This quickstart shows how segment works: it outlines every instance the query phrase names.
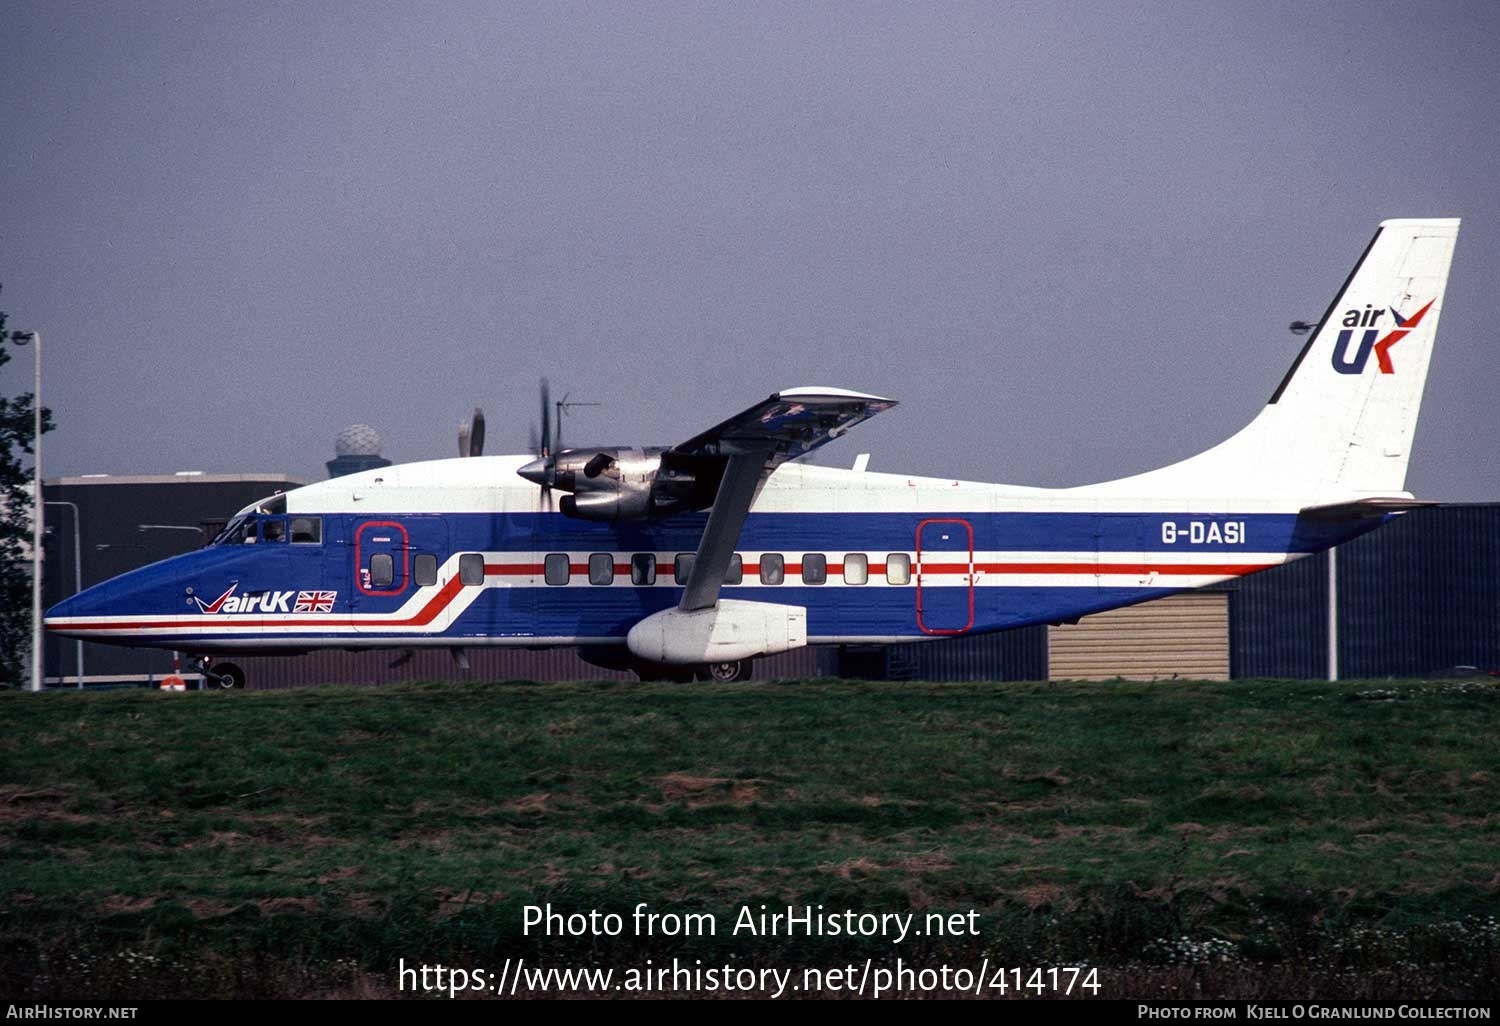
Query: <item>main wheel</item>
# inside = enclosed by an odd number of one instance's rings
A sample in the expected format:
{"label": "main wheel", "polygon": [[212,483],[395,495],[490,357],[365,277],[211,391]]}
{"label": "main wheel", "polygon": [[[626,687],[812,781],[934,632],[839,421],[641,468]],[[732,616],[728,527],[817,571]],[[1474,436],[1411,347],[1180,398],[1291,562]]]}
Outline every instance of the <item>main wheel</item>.
{"label": "main wheel", "polygon": [[740,660],[711,663],[706,664],[699,669],[698,675],[700,680],[725,683],[741,681],[749,678],[752,664],[750,660]]}
{"label": "main wheel", "polygon": [[225,662],[215,664],[205,671],[205,682],[211,684],[216,683],[221,689],[241,689],[245,688],[246,678],[244,671],[236,664]]}

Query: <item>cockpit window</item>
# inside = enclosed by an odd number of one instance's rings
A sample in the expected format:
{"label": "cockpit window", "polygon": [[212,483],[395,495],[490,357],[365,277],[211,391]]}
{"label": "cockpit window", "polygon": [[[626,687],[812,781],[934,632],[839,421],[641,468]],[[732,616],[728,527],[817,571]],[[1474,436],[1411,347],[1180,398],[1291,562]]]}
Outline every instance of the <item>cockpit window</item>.
{"label": "cockpit window", "polygon": [[261,530],[262,540],[268,543],[286,542],[286,525],[284,520],[278,517],[268,517],[261,520]]}
{"label": "cockpit window", "polygon": [[[321,544],[321,518],[303,517],[292,519],[289,533],[287,521],[277,521],[273,528],[270,521],[258,522],[259,518],[285,516],[287,512],[287,495],[279,492],[250,504],[239,510],[223,530],[212,540],[211,545],[245,544],[263,540],[281,542],[289,539],[295,543]],[[312,537],[306,537],[306,526],[310,522]]]}
{"label": "cockpit window", "polygon": [[216,545],[223,545],[238,544],[243,542],[247,517],[240,515],[231,520],[227,526],[215,538],[211,544]]}

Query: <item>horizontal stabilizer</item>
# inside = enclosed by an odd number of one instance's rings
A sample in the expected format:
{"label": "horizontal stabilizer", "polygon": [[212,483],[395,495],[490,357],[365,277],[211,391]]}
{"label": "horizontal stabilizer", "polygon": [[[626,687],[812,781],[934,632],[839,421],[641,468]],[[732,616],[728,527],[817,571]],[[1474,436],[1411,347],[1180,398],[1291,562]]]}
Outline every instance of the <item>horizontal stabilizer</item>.
{"label": "horizontal stabilizer", "polygon": [[1374,497],[1346,502],[1305,507],[1299,511],[1299,516],[1322,521],[1343,521],[1385,516],[1438,505],[1437,501],[1395,496],[1397,497]]}

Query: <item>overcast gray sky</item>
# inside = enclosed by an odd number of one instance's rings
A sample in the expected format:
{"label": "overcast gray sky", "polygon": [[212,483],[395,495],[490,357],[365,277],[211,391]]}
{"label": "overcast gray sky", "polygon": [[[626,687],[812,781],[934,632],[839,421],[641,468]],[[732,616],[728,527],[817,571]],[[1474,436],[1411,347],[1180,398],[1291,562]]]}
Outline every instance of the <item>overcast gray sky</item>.
{"label": "overcast gray sky", "polygon": [[[753,5],[7,2],[0,23],[0,304],[16,327],[44,333],[44,399],[60,421],[44,452],[46,474],[276,471],[316,480],[342,426],[367,421],[396,461],[453,455],[456,425],[476,403],[489,415],[489,452],[523,451],[541,374],[561,393],[605,405],[574,411],[564,441],[671,445],[781,387],[823,383],[895,396],[903,405],[825,450],[827,463],[873,451],[872,469],[1055,486],[1113,477],[1182,458],[1230,435],[1263,405],[1301,345],[1286,323],[1320,315],[1382,218],[1464,217],[1407,487],[1434,499],[1500,500],[1500,127],[1500,4],[1384,3]],[[0,393],[30,388],[30,355],[0,371]]]}

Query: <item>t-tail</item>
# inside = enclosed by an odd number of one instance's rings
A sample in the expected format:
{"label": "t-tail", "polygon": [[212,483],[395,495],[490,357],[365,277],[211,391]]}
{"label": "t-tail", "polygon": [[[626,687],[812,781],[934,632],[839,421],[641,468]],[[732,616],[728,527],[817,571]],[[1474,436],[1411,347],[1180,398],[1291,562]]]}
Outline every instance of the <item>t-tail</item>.
{"label": "t-tail", "polygon": [[1275,500],[1298,498],[1303,506],[1401,508],[1408,462],[1459,225],[1459,219],[1402,219],[1383,222],[1267,405],[1248,426],[1218,446],[1169,467],[1079,490],[1140,497],[1217,496]]}

